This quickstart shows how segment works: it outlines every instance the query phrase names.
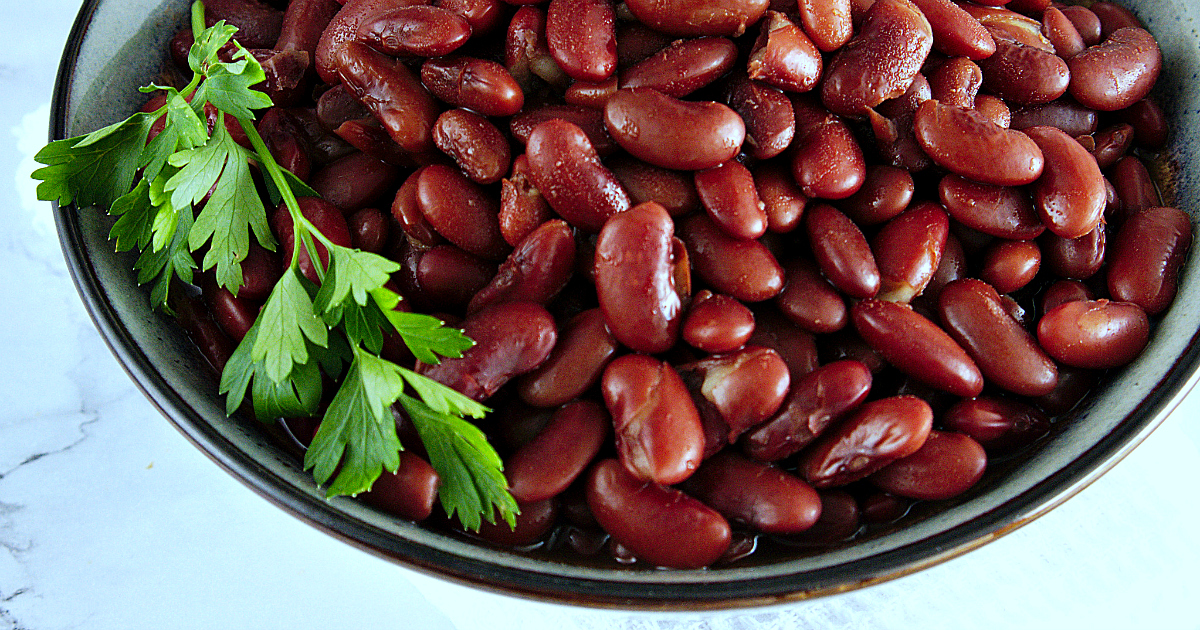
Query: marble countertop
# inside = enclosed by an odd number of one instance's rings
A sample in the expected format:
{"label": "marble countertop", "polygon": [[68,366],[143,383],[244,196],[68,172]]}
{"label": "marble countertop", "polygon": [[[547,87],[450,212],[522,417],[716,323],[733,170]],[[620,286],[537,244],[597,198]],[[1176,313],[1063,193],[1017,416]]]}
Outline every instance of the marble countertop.
{"label": "marble countertop", "polygon": [[768,610],[702,615],[640,615],[553,607],[470,590],[403,569],[326,536],[260,499],[193,448],[144,398],[112,357],[82,306],[61,256],[49,205],[34,198],[31,155],[45,143],[53,76],[79,0],[5,1],[0,6],[0,174],[0,211],[5,228],[0,236],[0,508],[0,630],[204,628],[404,628],[413,630],[535,628],[936,628],[1173,629],[1200,628],[1193,601],[1200,590],[1200,537],[1194,536],[1200,517],[1200,394],[1191,395],[1144,444],[1100,480],[1053,512],[985,547],[918,574],[848,594]]}

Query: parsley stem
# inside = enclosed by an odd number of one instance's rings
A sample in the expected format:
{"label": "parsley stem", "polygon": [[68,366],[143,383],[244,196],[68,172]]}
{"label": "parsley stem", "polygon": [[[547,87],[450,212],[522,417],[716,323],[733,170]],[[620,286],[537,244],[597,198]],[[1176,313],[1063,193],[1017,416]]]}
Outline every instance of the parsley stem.
{"label": "parsley stem", "polygon": [[205,9],[202,0],[196,0],[192,5],[191,9],[190,22],[194,38],[198,39],[206,27],[205,20]]}

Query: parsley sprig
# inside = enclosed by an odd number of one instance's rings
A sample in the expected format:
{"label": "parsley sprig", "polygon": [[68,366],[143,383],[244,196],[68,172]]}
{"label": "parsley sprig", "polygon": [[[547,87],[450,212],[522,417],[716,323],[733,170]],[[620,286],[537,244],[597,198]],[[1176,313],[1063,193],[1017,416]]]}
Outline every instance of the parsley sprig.
{"label": "parsley sprig", "polygon": [[[249,398],[254,415],[261,420],[317,415],[323,396],[323,373],[340,382],[303,461],[329,497],[366,492],[383,471],[396,471],[401,450],[392,409],[399,406],[414,424],[441,479],[438,495],[446,512],[474,531],[498,514],[513,527],[518,506],[508,490],[500,460],[480,430],[464,418],[483,418],[488,408],[446,386],[380,357],[386,331],[395,331],[419,361],[436,364],[444,357],[460,357],[474,342],[432,316],[396,310],[402,298],[385,285],[400,265],[384,257],[335,244],[301,213],[297,197],[317,194],[276,162],[253,124],[254,111],[272,106],[270,97],[251,88],[266,78],[260,64],[233,38],[236,28],[221,22],[205,29],[203,3],[194,2],[191,17],[195,40],[187,58],[194,77],[184,88],[149,85],[140,90],[165,95],[165,102],[153,112],[143,112],[83,136],[51,142],[34,157],[45,166],[35,171],[40,199],[83,208],[97,205],[116,218],[109,235],[118,251],[139,250],[135,267],[139,284],[152,283],[151,305],[169,313],[168,294],[175,278],[192,284],[195,270],[214,273],[217,284],[237,295],[251,236],[272,252],[278,245],[268,226],[266,209],[252,176],[252,164],[264,173],[269,198],[287,207],[296,232],[290,262],[255,321],[226,364],[219,385],[231,416]],[[301,247],[310,253],[321,281],[318,286],[298,271]],[[233,117],[250,141],[251,150],[240,145],[225,127],[225,117]],[[211,132],[206,123],[205,103],[218,110]],[[330,252],[327,268],[315,254],[317,242]],[[162,128],[151,140],[152,127],[161,120]],[[230,45],[234,53],[223,60],[222,51]],[[194,253],[206,248],[198,265]]]}

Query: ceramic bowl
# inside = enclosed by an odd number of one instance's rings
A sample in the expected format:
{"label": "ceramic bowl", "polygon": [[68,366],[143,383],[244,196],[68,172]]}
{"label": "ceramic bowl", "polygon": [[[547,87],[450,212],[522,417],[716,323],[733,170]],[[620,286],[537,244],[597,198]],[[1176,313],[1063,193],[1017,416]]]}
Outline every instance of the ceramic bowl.
{"label": "ceramic bowl", "polygon": [[[418,570],[488,589],[553,601],[602,606],[693,609],[766,605],[853,589],[913,572],[969,551],[1023,525],[1071,497],[1117,463],[1161,422],[1196,381],[1200,346],[1194,343],[1200,322],[1200,256],[1192,256],[1182,274],[1178,296],[1141,358],[1116,374],[1034,448],[990,470],[971,492],[954,500],[919,506],[895,526],[825,550],[778,554],[743,565],[696,571],[607,568],[533,557],[448,535],[384,514],[348,498],[325,499],[296,457],[251,418],[225,417],[214,374],[180,329],[168,318],[149,310],[146,292],[135,285],[130,256],[116,255],[107,237],[109,222],[100,212],[61,207],[56,211],[62,246],[80,292],[99,330],[138,386],[185,436],[227,471],[285,511],[353,545]],[[165,63],[165,43],[186,20],[187,0],[85,0],[64,55],[54,97],[51,134],[55,138],[74,136],[126,117],[142,103],[136,88],[148,82]],[[1200,209],[1200,92],[1193,84],[1200,67],[1196,28],[1200,4],[1175,0],[1138,3],[1133,7],[1159,40],[1166,62],[1155,93],[1172,122],[1173,135],[1162,166],[1168,202],[1196,216]]]}

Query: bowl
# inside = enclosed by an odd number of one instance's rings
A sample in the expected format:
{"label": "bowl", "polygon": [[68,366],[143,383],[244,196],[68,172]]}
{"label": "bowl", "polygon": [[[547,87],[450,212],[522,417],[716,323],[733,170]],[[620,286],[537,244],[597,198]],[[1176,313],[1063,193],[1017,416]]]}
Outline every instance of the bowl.
{"label": "bowl", "polygon": [[[226,417],[213,372],[188,338],[171,319],[149,309],[146,291],[136,286],[131,256],[116,253],[107,236],[111,220],[99,212],[55,207],[62,248],[82,298],[102,336],[143,393],[199,450],[263,497],[302,520],[354,546],[405,566],[462,583],[515,595],[578,605],[654,609],[704,609],[759,606],[809,598],[866,586],[917,571],[974,549],[1027,523],[1068,499],[1115,465],[1153,430],[1200,378],[1200,257],[1192,256],[1182,271],[1177,299],[1160,321],[1146,351],[1063,419],[1036,446],[993,468],[972,490],[954,500],[917,506],[899,524],[820,551],[796,551],[723,568],[666,571],[594,566],[526,555],[443,533],[377,511],[346,497],[326,500],[296,456],[263,425],[247,417]],[[82,134],[126,117],[142,104],[136,88],[150,81],[166,61],[166,41],[186,20],[188,0],[86,0],[77,18],[61,64],[53,101],[51,136],[56,139]],[[1195,219],[1200,208],[1200,123],[1200,92],[1191,83],[1200,71],[1196,26],[1200,5],[1171,1],[1130,3],[1160,42],[1165,62],[1155,94],[1172,124],[1173,135],[1159,165],[1167,204],[1185,209]]]}

